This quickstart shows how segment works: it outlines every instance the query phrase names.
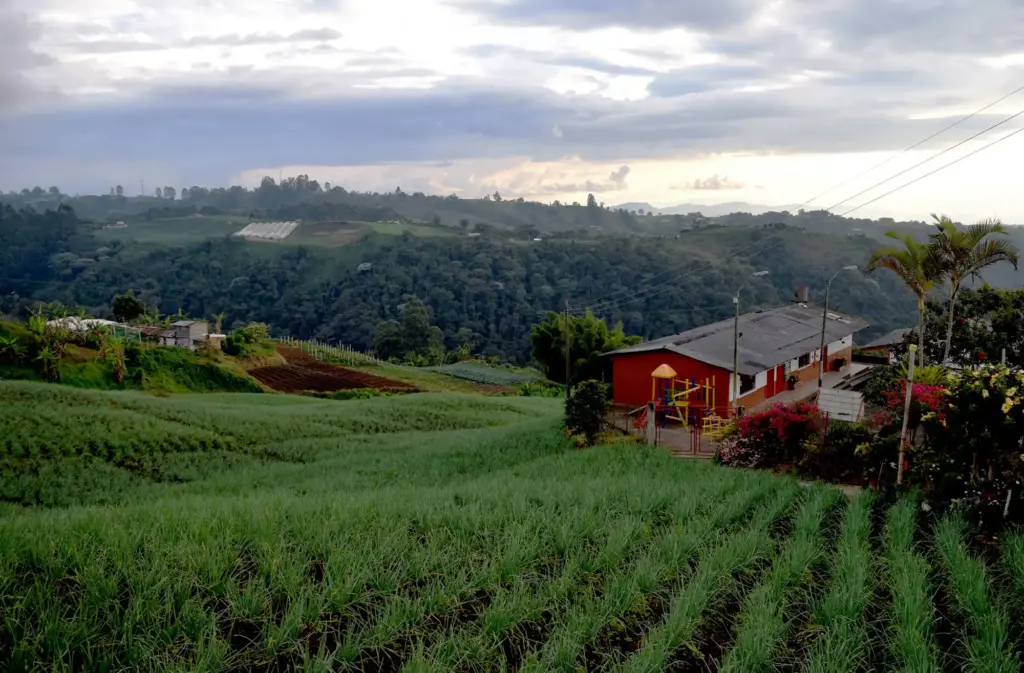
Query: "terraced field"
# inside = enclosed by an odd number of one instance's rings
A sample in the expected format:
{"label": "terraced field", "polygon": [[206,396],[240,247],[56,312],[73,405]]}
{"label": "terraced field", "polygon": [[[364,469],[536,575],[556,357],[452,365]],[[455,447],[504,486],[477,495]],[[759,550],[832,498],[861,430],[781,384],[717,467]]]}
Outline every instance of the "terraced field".
{"label": "terraced field", "polygon": [[[887,506],[867,495],[850,500],[835,490],[762,473],[731,470],[625,444],[580,451],[569,448],[558,427],[559,400],[418,394],[353,402],[330,402],[285,396],[224,395],[153,398],[138,394],[64,392],[59,386],[0,383],[0,413],[6,433],[19,433],[17,456],[5,448],[6,479],[26,479],[45,462],[100,460],[134,480],[112,507],[85,506],[90,488],[81,486],[81,503],[52,508],[11,505],[0,510],[0,669],[235,671],[736,671],[1020,671],[1024,596],[1024,537],[1011,534],[1000,549],[979,545],[959,519],[927,520],[911,500]],[[135,445],[161,469],[152,473],[117,463]],[[70,440],[37,429],[66,415]],[[122,439],[109,447],[89,445],[103,430]],[[152,437],[186,425],[180,440],[160,442]],[[56,410],[43,423],[30,418],[42,404]],[[206,457],[188,470],[175,461],[186,455]],[[227,443],[206,446],[202,431]]]}
{"label": "terraced field", "polygon": [[278,351],[287,359],[287,364],[262,367],[250,370],[251,375],[265,385],[275,391],[291,393],[308,391],[323,392],[364,388],[410,392],[416,390],[414,386],[403,382],[319,361],[297,348],[279,346]]}

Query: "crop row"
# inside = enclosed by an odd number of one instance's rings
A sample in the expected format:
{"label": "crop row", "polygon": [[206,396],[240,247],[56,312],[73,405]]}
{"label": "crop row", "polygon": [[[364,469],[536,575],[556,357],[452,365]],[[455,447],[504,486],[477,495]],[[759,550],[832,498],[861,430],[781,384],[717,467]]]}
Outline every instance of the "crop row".
{"label": "crop row", "polygon": [[528,372],[493,367],[481,364],[467,363],[454,364],[427,368],[428,370],[454,377],[488,385],[513,386],[537,380],[539,375]]}

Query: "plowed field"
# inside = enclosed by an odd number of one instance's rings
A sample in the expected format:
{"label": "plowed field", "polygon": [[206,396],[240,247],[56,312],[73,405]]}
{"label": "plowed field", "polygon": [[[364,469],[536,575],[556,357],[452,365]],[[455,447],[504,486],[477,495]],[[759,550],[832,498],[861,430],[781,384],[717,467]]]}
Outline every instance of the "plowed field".
{"label": "plowed field", "polygon": [[279,351],[289,364],[257,368],[250,371],[251,375],[265,385],[277,391],[290,393],[304,391],[327,392],[349,389],[366,388],[401,391],[416,391],[415,387],[406,383],[318,361],[299,349],[288,347],[279,347]]}

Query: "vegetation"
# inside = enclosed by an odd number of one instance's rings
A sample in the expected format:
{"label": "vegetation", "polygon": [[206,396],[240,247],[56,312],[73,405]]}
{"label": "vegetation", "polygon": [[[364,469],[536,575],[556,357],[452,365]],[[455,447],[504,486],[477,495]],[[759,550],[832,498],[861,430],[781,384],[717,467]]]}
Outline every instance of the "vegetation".
{"label": "vegetation", "polygon": [[475,362],[461,362],[457,364],[428,368],[432,371],[467,380],[489,385],[506,386],[514,386],[535,381],[542,378],[540,374],[532,371],[508,367],[497,367]]}
{"label": "vegetation", "polygon": [[610,380],[610,361],[603,354],[641,342],[641,337],[625,335],[621,322],[609,330],[603,319],[596,317],[588,310],[583,317],[549,312],[543,321],[533,326],[531,330],[532,356],[539,364],[548,379],[561,383],[566,383],[566,343],[567,339],[570,363],[569,374],[573,381],[596,379]]}
{"label": "vegetation", "polygon": [[[24,318],[36,302],[52,300],[85,307],[91,316],[112,317],[111,300],[130,291],[152,310],[196,316],[230,315],[225,331],[253,322],[266,322],[275,335],[348,344],[365,353],[374,350],[374,334],[380,324],[405,323],[403,306],[418,299],[426,306],[436,346],[443,340],[446,358],[461,359],[460,349],[469,344],[473,354],[526,364],[531,358],[530,330],[542,310],[562,308],[567,300],[577,316],[590,304],[609,327],[622,321],[624,333],[651,339],[730,316],[732,287],[729,279],[748,272],[751,263],[770,270],[776,286],[760,283],[749,300],[751,308],[775,306],[789,301],[797,284],[823,289],[827,267],[866,263],[875,242],[806,231],[796,225],[777,227],[772,217],[743,220],[743,226],[705,227],[621,238],[610,229],[591,230],[586,218],[576,230],[553,233],[538,243],[525,235],[528,229],[491,229],[476,237],[464,236],[454,224],[452,237],[391,236],[368,233],[360,242],[337,249],[300,245],[265,245],[222,236],[180,247],[97,237],[99,232],[119,232],[79,220],[72,211],[23,212],[3,209],[0,232],[17,220],[0,265],[0,311]],[[914,303],[895,277],[878,276],[879,286],[855,277],[832,288],[830,304],[838,310],[866,317],[878,333],[905,325]],[[540,205],[489,201],[483,208],[512,210]],[[430,362],[420,334],[415,339],[423,365]],[[603,222],[611,217],[605,209],[580,207],[583,215],[598,211]],[[575,208],[540,206],[541,214],[551,210],[558,216]],[[401,360],[410,352],[401,342],[392,354]],[[198,217],[189,226],[202,226]]]}
{"label": "vegetation", "polygon": [[873,252],[868,267],[869,272],[883,267],[894,272],[914,295],[917,301],[919,346],[919,362],[922,367],[925,363],[923,341],[926,298],[931,291],[939,274],[939,266],[933,250],[927,245],[919,242],[909,235],[890,232],[888,236],[902,242],[904,248],[884,247]]}
{"label": "vegetation", "polygon": [[[168,670],[499,670],[548,671],[769,670],[942,670],[963,661],[968,670],[1011,670],[1020,616],[1002,609],[1021,588],[1020,538],[1009,537],[1004,562],[980,560],[960,519],[941,521],[930,534],[912,499],[891,507],[881,498],[847,499],[826,486],[801,487],[792,479],[671,458],[667,453],[612,445],[571,451],[559,427],[558,401],[432,393],[340,401],[281,395],[150,396],[130,391],[88,391],[41,383],[0,382],[0,532],[0,669],[157,667]],[[880,549],[870,544],[871,516],[887,519]],[[945,586],[952,610],[933,590]]]}
{"label": "vegetation", "polygon": [[[986,220],[960,228],[946,216],[933,215],[938,231],[931,235],[931,248],[936,259],[940,276],[949,280],[950,294],[947,325],[942,362],[948,363],[951,347],[955,305],[962,283],[969,278],[979,278],[982,270],[999,262],[1008,261],[1017,269],[1018,250],[1012,241],[1004,240],[985,240],[995,234],[1005,235],[1009,233],[998,220]],[[921,331],[925,327],[922,314]]]}
{"label": "vegetation", "polygon": [[608,388],[605,384],[592,380],[588,380],[580,383],[574,388],[571,396],[566,399],[565,408],[565,424],[568,431],[573,434],[581,435],[588,445],[592,445],[603,428],[605,416],[609,405]]}

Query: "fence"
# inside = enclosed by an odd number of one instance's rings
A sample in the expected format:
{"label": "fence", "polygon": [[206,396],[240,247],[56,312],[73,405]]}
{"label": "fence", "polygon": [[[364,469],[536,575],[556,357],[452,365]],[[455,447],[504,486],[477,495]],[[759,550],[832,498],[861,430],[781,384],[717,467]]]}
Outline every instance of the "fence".
{"label": "fence", "polygon": [[372,354],[361,352],[350,346],[342,344],[334,345],[318,340],[301,340],[289,337],[277,338],[277,342],[287,346],[299,349],[321,362],[351,366],[366,365],[374,366],[385,362]]}

